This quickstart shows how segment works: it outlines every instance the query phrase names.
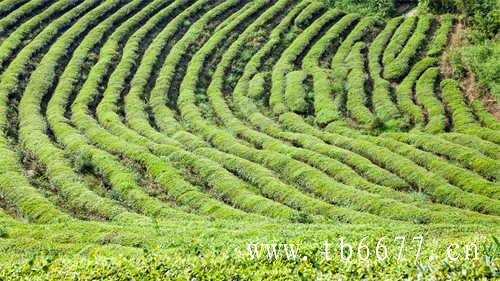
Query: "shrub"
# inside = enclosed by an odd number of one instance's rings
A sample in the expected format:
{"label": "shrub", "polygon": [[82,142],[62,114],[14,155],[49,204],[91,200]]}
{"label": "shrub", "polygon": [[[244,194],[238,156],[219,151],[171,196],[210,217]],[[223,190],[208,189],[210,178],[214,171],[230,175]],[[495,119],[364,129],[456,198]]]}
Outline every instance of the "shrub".
{"label": "shrub", "polygon": [[304,83],[307,77],[306,73],[302,71],[294,71],[287,74],[286,77],[285,102],[286,101],[288,106],[292,111],[304,113],[308,110],[308,104],[306,100],[308,94],[306,91]]}
{"label": "shrub", "polygon": [[405,76],[412,66],[412,62],[419,52],[424,46],[428,31],[429,31],[434,19],[430,16],[423,16],[419,18],[417,26],[412,35],[401,50],[401,52],[389,63],[385,63],[384,74],[384,78],[392,80],[397,80]]}

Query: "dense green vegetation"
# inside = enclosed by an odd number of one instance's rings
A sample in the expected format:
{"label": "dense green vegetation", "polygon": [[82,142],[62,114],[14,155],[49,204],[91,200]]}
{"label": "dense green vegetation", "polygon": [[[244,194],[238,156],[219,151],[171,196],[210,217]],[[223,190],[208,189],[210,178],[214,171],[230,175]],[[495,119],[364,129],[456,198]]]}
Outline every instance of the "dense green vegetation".
{"label": "dense green vegetation", "polygon": [[477,1],[449,0],[451,1],[419,1],[419,8],[423,11],[435,13],[447,13],[451,12],[460,14],[460,19],[467,28],[463,35],[465,40],[450,51],[450,61],[455,79],[464,79],[468,75],[472,75],[477,81],[478,87],[473,90],[478,91],[477,97],[481,97],[487,92],[497,96],[500,95],[500,71],[498,63],[500,56],[500,44],[498,34],[500,26],[498,1],[493,0]]}
{"label": "dense green vegetation", "polygon": [[[0,250],[0,280],[114,280],[125,279],[150,280],[417,280],[492,280],[500,277],[500,123],[495,105],[499,92],[497,8],[489,1],[383,1],[219,0],[59,0],[0,0]],[[296,245],[296,257],[283,249],[274,256],[265,250],[255,259],[251,243]]]}

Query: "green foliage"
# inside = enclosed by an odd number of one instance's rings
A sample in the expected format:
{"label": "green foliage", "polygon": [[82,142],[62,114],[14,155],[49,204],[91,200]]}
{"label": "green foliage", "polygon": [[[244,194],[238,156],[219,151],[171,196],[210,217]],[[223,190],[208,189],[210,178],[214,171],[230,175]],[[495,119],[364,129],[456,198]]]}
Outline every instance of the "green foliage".
{"label": "green foliage", "polygon": [[448,42],[449,35],[453,27],[454,17],[450,13],[441,17],[440,21],[440,25],[439,29],[435,32],[434,37],[427,47],[428,50],[427,53],[428,56],[439,56],[445,49]]}
{"label": "green foliage", "polygon": [[252,79],[249,83],[248,95],[253,98],[256,99],[262,98],[264,94],[269,89],[266,89],[266,78],[270,77],[269,73],[261,72],[263,73],[257,73]]}
{"label": "green foliage", "polygon": [[[400,45],[394,48],[395,49],[401,50],[394,59],[389,62],[385,61],[384,76],[385,78],[391,80],[398,80],[405,76],[410,69],[413,64],[412,63],[419,52],[424,46],[425,41],[427,38],[427,34],[434,20],[434,18],[430,16],[420,16],[417,25],[411,36],[408,40],[404,46]],[[389,51],[390,44],[388,48]]]}
{"label": "green foliage", "polygon": [[293,223],[297,223],[308,224],[312,223],[313,221],[310,216],[306,213],[302,212],[298,212],[296,216],[292,217],[290,221]]}
{"label": "green foliage", "polygon": [[342,111],[340,99],[343,94],[344,89],[340,87],[334,87],[332,80],[335,72],[319,66],[321,57],[331,48],[331,44],[335,43],[344,31],[360,17],[358,14],[347,14],[337,22],[313,45],[304,58],[303,62],[303,66],[305,70],[312,75],[313,80],[314,100],[314,109],[317,123],[323,125],[327,124],[332,121],[341,119]]}
{"label": "green foliage", "polygon": [[306,28],[307,26],[306,24],[312,20],[313,20],[315,15],[320,12],[325,10],[328,7],[319,1],[315,1],[310,4],[297,15],[294,20],[294,25],[299,27],[302,28]]}
{"label": "green foliage", "polygon": [[500,207],[495,200],[479,195],[471,194],[451,185],[444,179],[430,172],[408,159],[385,148],[378,146],[370,141],[359,137],[353,138],[330,132],[325,132],[311,128],[306,124],[290,113],[285,116],[282,115],[282,121],[286,127],[296,131],[312,134],[332,144],[352,151],[358,153],[363,156],[393,172],[433,197],[437,201],[453,205],[459,207],[464,207],[486,213],[497,214],[500,212]]}
{"label": "green foliage", "polygon": [[388,0],[373,0],[363,1],[355,0],[357,1],[339,0],[320,0],[325,3],[331,7],[339,8],[348,12],[353,12],[358,13],[364,15],[374,15],[382,17],[387,17],[391,16],[395,14],[398,8],[398,1]]}
{"label": "green foliage", "polygon": [[430,135],[416,134],[392,134],[391,136],[398,140],[415,145],[416,146],[439,155],[444,155],[450,159],[461,162],[465,166],[483,175],[487,178],[500,179],[500,162],[489,158],[473,149],[448,142]]}
{"label": "green foliage", "polygon": [[494,41],[486,41],[480,44],[468,45],[462,48],[456,49],[450,54],[450,60],[454,76],[458,79],[462,78],[468,72],[472,73],[476,78],[480,86],[489,90],[493,94],[500,98],[500,66],[497,61],[500,61],[500,42]]}
{"label": "green foliage", "polygon": [[[470,149],[461,147],[457,145],[449,143],[435,137],[430,137],[426,138],[422,135],[404,134],[386,134],[384,135],[399,141],[393,141],[389,139],[381,138],[370,138],[375,143],[380,144],[398,153],[407,157],[417,163],[422,164],[434,173],[445,178],[453,184],[467,191],[487,196],[496,199],[500,199],[500,194],[498,191],[498,184],[491,182],[464,168],[456,166],[430,153],[419,150],[410,145],[418,146],[428,151],[449,156],[458,153],[463,155],[468,153],[472,159],[476,159],[475,163],[479,163],[477,153]],[[422,145],[424,137],[429,144]],[[456,155],[449,158],[457,159]],[[402,142],[412,144],[407,146]],[[421,141],[416,141],[419,137]]]}
{"label": "green foliage", "polygon": [[396,88],[396,96],[399,107],[403,112],[407,114],[413,123],[414,127],[418,129],[423,128],[425,122],[425,118],[422,112],[420,107],[414,103],[413,98],[413,87],[417,80],[420,75],[424,72],[430,67],[435,66],[438,62],[436,58],[427,57],[416,63],[411,69],[407,76],[403,80]]}
{"label": "green foliage", "polygon": [[492,39],[497,35],[500,27],[498,3],[496,0],[475,1],[461,0],[442,0],[438,1],[424,0],[419,0],[419,9],[425,12],[439,13],[457,13],[462,14],[467,25],[471,26],[473,30],[470,34],[475,41],[481,41],[485,39]]}
{"label": "green foliage", "polygon": [[447,119],[444,107],[435,92],[439,76],[439,69],[436,67],[431,67],[426,70],[417,81],[415,88],[415,94],[416,102],[423,107],[427,114],[427,123],[424,130],[429,133],[434,134],[444,132],[447,125]]}
{"label": "green foliage", "polygon": [[346,61],[350,69],[347,79],[347,90],[348,88],[346,106],[348,111],[352,117],[363,125],[370,129],[374,129],[380,125],[378,120],[369,109],[367,106],[368,99],[367,98],[367,94],[365,89],[368,78],[367,74],[364,71],[365,60],[364,55],[365,44],[361,42],[357,42],[353,47]]}
{"label": "green foliage", "polygon": [[493,159],[500,160],[500,147],[493,143],[484,140],[476,136],[457,133],[447,133],[439,136],[451,142],[452,142],[475,149]]}
{"label": "green foliage", "polygon": [[372,101],[375,112],[384,124],[385,129],[390,130],[396,130],[407,126],[396,105],[392,100],[390,90],[390,83],[381,77],[382,67],[380,60],[386,46],[399,24],[403,21],[403,17],[397,17],[388,21],[385,27],[374,40],[369,48],[368,57],[368,64],[370,76],[373,81],[373,86]]}
{"label": "green foliage", "polygon": [[[290,279],[290,275],[305,279],[495,279],[498,275],[497,239],[480,246],[484,259],[460,262],[431,259],[433,253],[443,254],[449,244],[465,238],[484,243],[484,237],[498,232],[499,216],[500,145],[499,123],[480,101],[464,96],[457,81],[441,80],[438,65],[454,22],[452,16],[439,17],[441,24],[432,29],[435,16],[400,17],[385,21],[372,15],[388,16],[405,4],[400,1],[331,1],[327,3],[291,0],[223,1],[201,0],[99,1],[2,0],[0,4],[0,222],[0,279],[183,279]],[[346,237],[353,243],[367,235],[370,248],[382,237],[405,235],[408,239],[423,232],[439,241],[426,240],[422,263],[389,260],[347,264],[336,258],[327,262],[316,247],[304,246],[299,261],[259,261],[247,259],[241,252],[248,241],[289,243],[316,242]],[[482,81],[495,81],[492,68],[481,61],[496,57],[496,52],[481,53],[476,61],[456,51],[449,58],[462,72],[483,71]],[[330,5],[348,8],[352,13],[326,7]]]}
{"label": "green foliage", "polygon": [[413,17],[406,17],[402,23],[401,23],[393,34],[389,42],[384,50],[382,59],[382,63],[384,66],[389,64],[396,58],[399,53],[403,48],[408,39],[411,36],[417,22],[417,17],[411,16]]}
{"label": "green foliage", "polygon": [[269,101],[270,106],[275,114],[280,114],[288,111],[288,107],[284,102],[284,94],[286,86],[286,74],[292,70],[293,70],[293,61],[305,50],[316,35],[319,34],[323,26],[329,22],[341,16],[341,10],[333,9],[328,11],[301,33],[287,48],[273,67],[272,76],[272,86]]}
{"label": "green foliage", "polygon": [[307,95],[304,83],[307,77],[307,73],[300,71],[294,71],[287,74],[286,77],[285,102],[286,100],[287,105],[292,111],[304,113],[308,110],[308,105],[306,99],[306,95]]}

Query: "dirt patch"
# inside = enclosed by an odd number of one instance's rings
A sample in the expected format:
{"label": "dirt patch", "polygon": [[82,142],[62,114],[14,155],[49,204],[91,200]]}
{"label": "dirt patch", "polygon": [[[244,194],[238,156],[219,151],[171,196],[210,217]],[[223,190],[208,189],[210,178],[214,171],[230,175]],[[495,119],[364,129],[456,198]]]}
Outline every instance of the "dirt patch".
{"label": "dirt patch", "polygon": [[415,7],[411,9],[403,14],[403,16],[407,17],[414,16],[416,15],[417,11],[417,7]]}

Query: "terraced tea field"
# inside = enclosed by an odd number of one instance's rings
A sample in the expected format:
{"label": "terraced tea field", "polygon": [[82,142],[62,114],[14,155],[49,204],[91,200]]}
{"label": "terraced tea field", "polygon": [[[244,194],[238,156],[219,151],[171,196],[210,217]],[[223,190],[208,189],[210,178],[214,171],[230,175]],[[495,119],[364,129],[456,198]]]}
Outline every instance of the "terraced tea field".
{"label": "terraced tea field", "polygon": [[[72,278],[64,272],[87,272],[83,279],[117,272],[91,263],[94,257],[134,256],[155,253],[155,257],[141,261],[145,267],[158,263],[156,255],[174,257],[156,269],[173,274],[168,278],[206,278],[205,265],[220,271],[219,279],[272,278],[301,271],[307,279],[332,270],[326,279],[344,273],[333,263],[316,270],[312,262],[282,264],[263,261],[255,276],[231,275],[253,263],[232,252],[238,246],[243,253],[248,241],[321,241],[346,236],[356,243],[364,236],[378,238],[423,234],[437,246],[422,252],[428,256],[455,241],[489,243],[491,236],[500,234],[500,122],[481,99],[472,99],[447,71],[448,42],[459,32],[455,15],[402,16],[386,20],[331,9],[318,2],[291,0],[169,0],[31,0],[0,0],[0,178],[2,274],[47,274],[55,278]],[[464,269],[473,276],[486,278],[499,277],[498,262],[481,259],[475,264],[451,266],[440,261],[440,268],[415,269],[409,261],[394,278],[416,278],[417,274],[461,274]],[[183,266],[205,253],[214,260],[198,266],[188,270]],[[140,263],[111,260],[113,264],[136,267],[145,272]],[[359,265],[358,278],[368,278],[372,269]],[[52,261],[58,257],[71,257],[76,262]],[[274,266],[291,270],[271,273]],[[32,260],[41,252],[45,258]],[[225,263],[233,258],[240,262]]]}

